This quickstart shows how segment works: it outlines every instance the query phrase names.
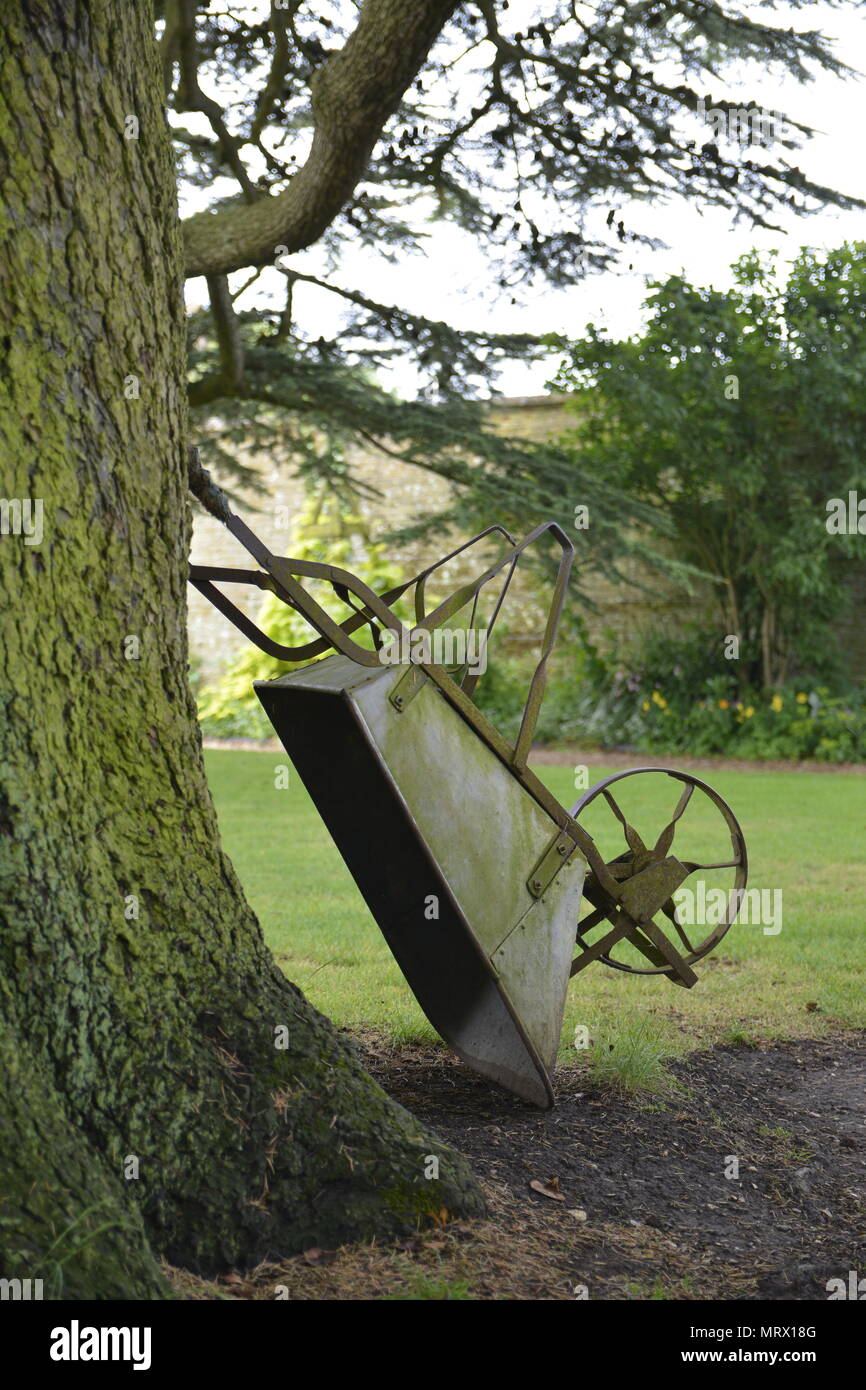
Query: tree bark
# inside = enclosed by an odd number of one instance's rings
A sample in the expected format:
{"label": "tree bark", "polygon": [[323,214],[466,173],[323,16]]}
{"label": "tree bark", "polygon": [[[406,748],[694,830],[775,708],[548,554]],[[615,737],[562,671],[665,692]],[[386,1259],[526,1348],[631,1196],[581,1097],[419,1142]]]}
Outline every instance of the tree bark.
{"label": "tree bark", "polygon": [[[220,845],[186,673],[185,599],[188,539],[182,254],[159,59],[148,7],[121,0],[8,0],[0,46],[0,312],[5,368],[0,383],[0,489],[9,505],[0,545],[0,588],[6,601],[0,652],[0,1275],[47,1278],[49,1290],[77,1297],[155,1297],[168,1293],[153,1254],[209,1272],[339,1241],[405,1232],[431,1211],[479,1213],[483,1205],[463,1160],[435,1140],[363,1073],[352,1050],[278,971]],[[425,1179],[427,1154],[439,1157],[440,1179]],[[43,534],[32,523],[41,501]]]}

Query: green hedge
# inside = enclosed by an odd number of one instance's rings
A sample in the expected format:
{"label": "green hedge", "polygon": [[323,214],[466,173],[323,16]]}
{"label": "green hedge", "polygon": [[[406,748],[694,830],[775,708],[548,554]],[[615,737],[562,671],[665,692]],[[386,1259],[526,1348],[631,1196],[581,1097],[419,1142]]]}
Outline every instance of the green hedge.
{"label": "green hedge", "polygon": [[[536,733],[537,744],[570,743],[599,748],[627,748],[654,754],[720,755],[750,759],[817,760],[827,762],[866,761],[866,687],[834,692],[830,685],[799,679],[776,691],[756,692],[738,686],[736,662],[726,662],[702,648],[700,639],[655,639],[638,659],[628,663],[581,645],[567,646],[558,653],[552,667]],[[252,692],[251,681],[264,663],[259,653],[238,662],[217,689],[202,698],[201,727],[207,736],[266,738],[274,735]],[[493,657],[477,691],[478,705],[508,739],[516,738],[532,670],[531,657]]]}

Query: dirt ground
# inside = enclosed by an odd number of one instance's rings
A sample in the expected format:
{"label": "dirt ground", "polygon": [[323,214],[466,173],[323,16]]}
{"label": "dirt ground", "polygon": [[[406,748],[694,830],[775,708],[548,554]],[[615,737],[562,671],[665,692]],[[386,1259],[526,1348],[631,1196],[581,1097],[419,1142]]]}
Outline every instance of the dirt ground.
{"label": "dirt ground", "polygon": [[207,1285],[179,1271],[170,1272],[179,1290],[190,1297],[273,1298],[277,1283],[289,1299],[537,1299],[826,1300],[828,1279],[866,1276],[866,1033],[850,1033],[831,1039],[717,1048],[670,1065],[682,1089],[666,1101],[617,1098],[590,1085],[578,1066],[557,1072],[558,1106],[544,1114],[489,1085],[443,1049],[422,1047],[390,1048],[374,1036],[355,1037],[367,1067],[400,1102],[469,1158],[489,1201],[487,1221],[442,1223],[392,1247],[348,1247],[339,1251],[318,1251]]}

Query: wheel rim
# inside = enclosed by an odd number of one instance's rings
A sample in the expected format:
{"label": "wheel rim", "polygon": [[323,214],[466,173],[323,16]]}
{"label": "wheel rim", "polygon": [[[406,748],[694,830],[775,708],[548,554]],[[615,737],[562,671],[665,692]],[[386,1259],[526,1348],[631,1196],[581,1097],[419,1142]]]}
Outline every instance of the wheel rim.
{"label": "wheel rim", "polygon": [[[710,785],[689,773],[661,767],[644,767],[612,774],[594,785],[573,805],[570,814],[576,820],[601,798],[620,825],[627,848],[622,853],[600,865],[588,875],[585,897],[594,910],[577,925],[577,942],[580,949],[571,971],[574,975],[594,958],[624,972],[645,975],[663,974],[681,984],[693,984],[697,978],[689,967],[715,949],[737,917],[748,876],[747,852],[742,829],[730,806]],[[610,788],[626,779],[649,774],[664,776],[683,785],[673,813],[652,846],[647,846],[625,815]],[[730,836],[731,857],[707,863],[679,858],[672,852],[678,829],[697,791],[711,802],[720,815],[721,824]],[[734,881],[726,891],[724,911],[703,939],[694,942],[686,931],[673,898],[697,873],[731,869]],[[605,950],[587,939],[587,933],[604,923],[615,925],[617,940]],[[641,967],[614,958],[611,952],[627,941],[652,963]]]}

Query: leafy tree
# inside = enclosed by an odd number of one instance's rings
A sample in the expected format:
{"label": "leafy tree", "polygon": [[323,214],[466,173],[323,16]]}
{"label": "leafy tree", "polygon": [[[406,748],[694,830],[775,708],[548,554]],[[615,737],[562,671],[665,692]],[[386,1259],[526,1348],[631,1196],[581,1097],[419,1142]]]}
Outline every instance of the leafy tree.
{"label": "leafy tree", "polygon": [[[381,1092],[346,1044],[277,970],[219,842],[186,672],[188,373],[181,293],[184,274],[209,277],[211,330],[194,326],[193,398],[243,433],[260,410],[292,417],[296,456],[313,461],[317,425],[387,437],[401,453],[435,466],[509,513],[574,494],[566,461],[474,436],[471,471],[458,384],[513,347],[355,301],[355,338],[320,347],[316,330],[257,306],[240,318],[226,277],[321,241],[337,256],[350,237],[402,254],[415,199],[432,198],[485,240],[505,279],[574,275],[580,210],[591,201],[677,188],[762,218],[783,198],[807,205],[844,197],[813,188],[783,158],[729,160],[674,133],[679,112],[695,107],[695,87],[668,87],[651,69],[669,57],[687,82],[749,52],[797,73],[814,64],[841,70],[820,38],[756,24],[717,4],[600,4],[585,10],[560,4],[519,36],[503,4],[400,0],[205,11],[191,0],[161,6],[158,51],[149,7],[124,0],[82,0],[74,7],[7,0],[0,33],[0,306],[5,348],[0,390],[0,452],[6,519],[27,513],[35,528],[2,527],[0,589],[6,601],[0,656],[0,1181],[4,1277],[50,1272],[51,1286],[76,1296],[165,1296],[156,1254],[209,1271],[321,1244],[412,1229],[427,1209],[479,1213],[482,1201],[464,1163]],[[423,401],[401,410],[364,375],[390,347],[404,352],[412,340],[450,408]],[[175,177],[165,120],[166,91],[175,116],[198,111],[213,133],[184,135],[183,173],[220,194],[220,205],[177,226]],[[477,87],[449,63],[483,36]],[[426,1154],[440,1156],[440,1178],[419,1183]],[[544,191],[550,226],[534,210],[529,186]],[[447,100],[438,114],[428,89],[431,74]],[[226,170],[242,192],[222,200]]]}
{"label": "leafy tree", "polygon": [[[770,0],[760,20],[716,0],[525,4],[369,1],[363,5],[287,0],[280,8],[206,9],[194,0],[171,0],[161,8],[161,52],[182,185],[210,204],[184,223],[186,274],[206,276],[210,307],[190,316],[191,402],[205,457],[231,479],[237,440],[249,438],[337,490],[346,490],[345,445],[375,442],[456,484],[456,504],[423,526],[500,517],[506,524],[589,506],[594,520],[579,557],[612,567],[622,544],[622,519],[643,515],[579,459],[488,431],[478,397],[488,392],[504,359],[535,356],[545,346],[528,336],[431,320],[394,301],[382,302],[346,277],[347,250],[375,247],[384,261],[416,255],[422,274],[424,241],[431,221],[449,221],[466,230],[489,257],[491,293],[512,302],[617,265],[636,244],[656,245],[650,215],[634,210],[674,196],[718,206],[765,227],[782,206],[805,213],[831,203],[850,208],[854,200],[808,181],[792,156],[804,126],[786,120],[746,143],[732,121],[729,141],[698,114],[726,108],[713,92],[720,69],[750,62],[806,79],[816,70],[846,71],[819,33],[773,26]],[[375,372],[396,358],[416,366],[421,386],[417,400],[402,401],[375,384]],[[311,285],[347,310],[342,330],[326,337],[320,329]],[[328,271],[314,275],[296,254],[317,242],[327,251]],[[746,105],[761,108],[759,88]]]}
{"label": "leafy tree", "polygon": [[591,325],[584,340],[570,344],[554,385],[574,392],[579,419],[569,441],[583,463],[658,510],[672,523],[676,553],[714,578],[721,634],[738,635],[741,643],[738,669],[750,684],[782,685],[792,665],[813,672],[827,652],[827,635],[845,604],[845,577],[863,553],[857,535],[837,535],[828,524],[828,502],[866,485],[866,407],[862,387],[866,363],[866,242],[825,254],[803,249],[784,278],[775,257],[748,254],[735,264],[735,287],[730,293],[692,286],[677,276],[655,285],[647,301],[648,319],[644,332],[619,343]]}

